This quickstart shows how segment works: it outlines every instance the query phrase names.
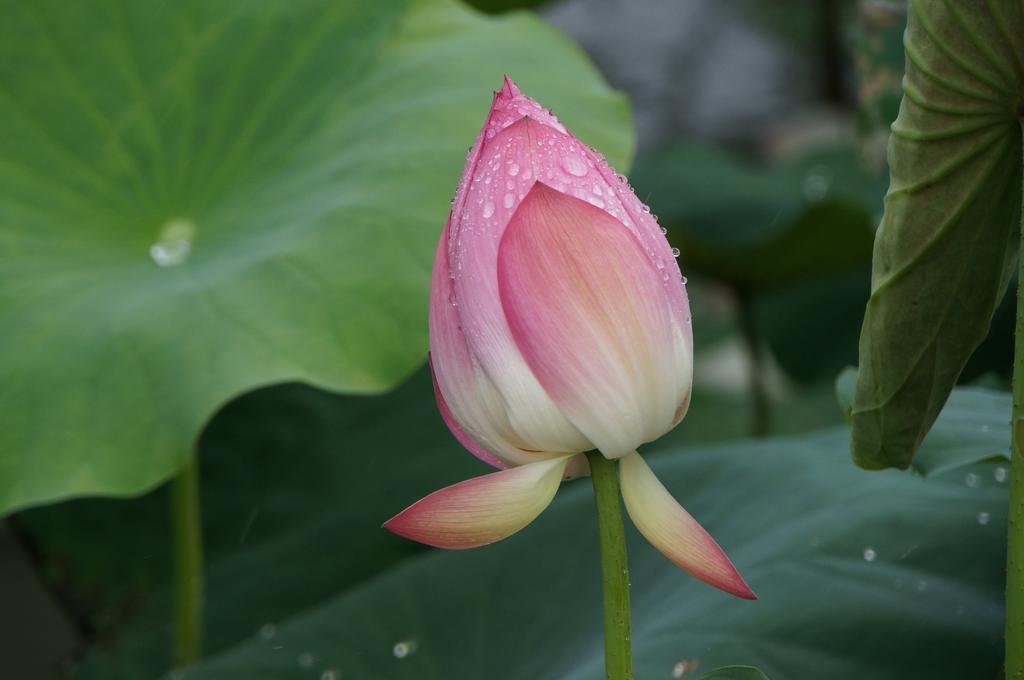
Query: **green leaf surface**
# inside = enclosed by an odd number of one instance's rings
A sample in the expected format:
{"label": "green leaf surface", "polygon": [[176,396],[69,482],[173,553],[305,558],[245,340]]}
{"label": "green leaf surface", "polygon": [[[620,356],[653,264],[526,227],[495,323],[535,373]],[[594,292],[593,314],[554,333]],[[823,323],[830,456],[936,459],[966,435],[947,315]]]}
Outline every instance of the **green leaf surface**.
{"label": "green leaf surface", "polygon": [[[294,385],[259,390],[234,402],[216,417],[201,442],[207,571],[207,652],[228,654],[213,664],[241,664],[256,678],[314,678],[352,656],[367,656],[372,670],[354,677],[401,678],[424,672],[429,677],[599,678],[602,657],[596,536],[590,490],[585,481],[569,483],[543,517],[511,540],[479,551],[431,554],[378,528],[384,519],[432,490],[490,470],[458,446],[438,417],[426,370],[395,392],[381,397],[342,397]],[[698,660],[702,669],[733,663],[754,663],[776,677],[817,677],[799,670],[822,661],[841,680],[858,668],[874,679],[929,677],[896,674],[938,644],[934,680],[998,663],[1006,470],[991,463],[925,480],[902,473],[866,475],[844,460],[848,439],[843,429],[752,444],[686,446],[687,438],[727,415],[695,408],[678,429],[647,449],[663,481],[724,545],[762,599],[746,606],[681,574],[636,535],[630,543],[639,673],[668,677],[677,663]],[[76,677],[81,680],[137,680],[167,671],[171,643],[166,488],[133,500],[86,499],[24,512],[15,518],[40,549],[49,584],[92,615],[93,643]],[[968,419],[954,399],[931,437],[939,451],[944,445],[942,422]],[[420,651],[399,663],[391,656],[394,643],[417,639]],[[319,617],[319,623],[286,638],[293,626]],[[495,669],[491,676],[455,665],[462,662]],[[870,564],[862,558],[868,546],[878,553]],[[439,601],[420,599],[435,590]]]}
{"label": "green leaf surface", "polygon": [[979,2],[968,5],[940,0],[910,1],[903,102],[890,139],[890,187],[874,250],[871,298],[867,306],[860,341],[860,373],[854,401],[852,451],[855,461],[865,468],[908,467],[973,351],[984,339],[1016,262],[1021,217],[1022,151],[1020,118],[1024,111],[1024,7],[1019,2]]}
{"label": "green leaf surface", "polygon": [[[429,372],[421,369],[412,380],[386,396],[358,397],[332,395],[296,384],[258,390],[232,402],[216,416],[200,441],[200,453],[207,588],[205,615],[207,652],[215,652],[351,587],[423,549],[380,529],[381,522],[419,498],[424,487],[437,487],[492,470],[459,447],[437,414]],[[169,667],[172,629],[170,584],[173,560],[168,513],[168,486],[137,500],[83,499],[21,512],[14,518],[46,557],[43,566],[49,585],[88,612],[94,645],[75,677],[99,680],[132,680],[155,677]]]}
{"label": "green leaf surface", "polygon": [[426,349],[426,298],[432,255],[465,156],[505,71],[623,170],[628,159],[632,134],[625,100],[610,91],[579,51],[555,31],[527,13],[488,19],[450,0],[366,3],[349,0],[135,3],[122,0],[75,2],[0,0],[0,337],[0,411],[0,513],[80,494],[136,494],[173,475],[192,449],[199,429],[222,404],[239,393],[274,382],[299,380],[343,392],[372,392],[389,388],[422,362]]}
{"label": "green leaf surface", "polygon": [[[757,602],[739,601],[683,575],[633,531],[629,541],[634,620],[633,640],[636,677],[668,677],[679,660],[698,659],[701,665],[752,664],[774,677],[891,680],[928,680],[994,676],[1000,667],[1006,486],[995,481],[988,465],[975,469],[976,482],[967,485],[962,474],[921,478],[901,473],[868,476],[846,461],[847,432],[835,431],[806,437],[672,452],[649,456],[656,474],[722,544],[760,597]],[[522,533],[493,546],[466,552],[434,552],[406,562],[326,602],[279,623],[271,640],[256,637],[182,675],[186,680],[296,680],[324,672],[359,678],[499,678],[503,680],[596,680],[603,677],[600,588],[592,493],[586,481],[567,484],[551,507]]]}
{"label": "green leaf surface", "polygon": [[[220,410],[204,433],[200,445],[204,539],[207,564],[206,651],[218,651],[344,590],[416,553],[421,548],[378,529],[382,521],[429,491],[491,469],[460,449],[436,413],[429,371],[423,369],[397,390],[382,397],[338,396],[296,385],[277,386],[249,393]],[[171,644],[171,550],[167,486],[138,499],[81,499],[20,512],[13,519],[44,556],[40,568],[49,586],[75,607],[92,645],[76,676],[84,680],[129,680],[155,676],[169,667]],[[743,401],[698,390],[684,427],[678,428],[654,445],[660,450],[743,435]],[[780,426],[801,432],[829,420],[816,412],[826,401],[815,395],[801,404],[779,404]],[[274,588],[266,588],[268,564],[272,566]]]}
{"label": "green leaf surface", "polygon": [[770,680],[765,674],[756,668],[749,666],[729,666],[717,669],[703,676],[700,680]]}
{"label": "green leaf surface", "polygon": [[680,249],[683,269],[716,277],[747,293],[862,267],[870,260],[874,203],[881,192],[862,171],[854,150],[842,147],[817,150],[764,169],[750,166],[720,151],[688,146],[672,148],[639,158],[632,179],[639,195],[648,201],[669,231],[669,240]]}

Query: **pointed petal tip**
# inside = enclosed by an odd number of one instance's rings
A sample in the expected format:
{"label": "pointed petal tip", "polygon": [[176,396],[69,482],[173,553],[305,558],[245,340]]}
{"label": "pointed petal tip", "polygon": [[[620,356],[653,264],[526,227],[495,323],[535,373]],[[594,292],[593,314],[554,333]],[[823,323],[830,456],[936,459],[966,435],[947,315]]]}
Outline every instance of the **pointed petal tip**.
{"label": "pointed petal tip", "polygon": [[508,73],[503,74],[503,85],[500,92],[506,96],[511,98],[520,95],[520,91]]}
{"label": "pointed petal tip", "polygon": [[718,589],[746,600],[758,599],[721,547],[693,517],[673,498],[638,454],[634,452],[620,459],[620,481],[623,498],[629,515],[640,532],[657,549],[678,567],[698,579]]}
{"label": "pointed petal tip", "polygon": [[733,567],[734,575],[734,579],[727,585],[717,586],[723,591],[745,600],[752,601],[757,601],[759,598],[746,582]]}

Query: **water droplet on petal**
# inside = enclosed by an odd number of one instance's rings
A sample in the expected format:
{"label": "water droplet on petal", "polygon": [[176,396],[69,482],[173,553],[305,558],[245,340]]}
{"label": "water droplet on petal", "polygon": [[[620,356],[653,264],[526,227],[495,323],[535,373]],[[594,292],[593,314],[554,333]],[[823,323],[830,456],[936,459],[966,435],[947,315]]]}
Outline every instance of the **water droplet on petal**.
{"label": "water droplet on petal", "polygon": [[980,525],[987,525],[990,521],[991,516],[989,512],[982,511],[977,514],[977,520]]}
{"label": "water droplet on petal", "polygon": [[679,248],[675,247],[674,246],[671,250],[673,257],[677,258],[680,256],[681,252]]}
{"label": "water droplet on petal", "polygon": [[565,171],[574,176],[581,177],[585,176],[588,171],[588,167],[585,161],[574,155],[566,155],[562,160],[562,166],[565,170]]}
{"label": "water droplet on petal", "polygon": [[864,549],[863,554],[863,559],[868,562],[873,562],[877,557],[877,553],[874,548],[869,546]]}
{"label": "water droplet on petal", "polygon": [[667,228],[665,227],[660,227],[660,230],[663,235],[666,235],[667,233]]}
{"label": "water droplet on petal", "polygon": [[418,642],[413,639],[400,641],[395,643],[392,650],[393,656],[397,659],[403,659],[414,654],[417,650],[418,646]]}
{"label": "water droplet on petal", "polygon": [[489,200],[485,202],[482,213],[484,218],[488,218],[492,216],[495,210],[495,204]]}
{"label": "water droplet on petal", "polygon": [[993,472],[993,476],[996,482],[1001,483],[1005,483],[1008,477],[1007,468],[1003,466],[997,466]]}
{"label": "water droplet on petal", "polygon": [[593,205],[599,208],[605,208],[605,203],[601,198],[597,196],[587,196],[586,200]]}
{"label": "water droplet on petal", "polygon": [[514,162],[509,165],[508,174],[513,177],[518,175],[520,171],[520,166]]}
{"label": "water droplet on petal", "polygon": [[515,199],[512,193],[507,193],[503,198],[503,205],[506,209],[510,209],[513,205]]}
{"label": "water droplet on petal", "polygon": [[642,206],[642,212],[646,214],[650,214],[651,212],[651,208],[646,204]]}

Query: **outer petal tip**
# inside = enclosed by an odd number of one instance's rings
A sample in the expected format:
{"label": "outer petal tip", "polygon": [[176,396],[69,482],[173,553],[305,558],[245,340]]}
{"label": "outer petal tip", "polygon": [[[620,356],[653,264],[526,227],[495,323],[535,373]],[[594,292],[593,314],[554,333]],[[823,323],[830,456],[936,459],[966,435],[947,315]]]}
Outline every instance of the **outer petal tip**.
{"label": "outer petal tip", "polygon": [[385,522],[383,528],[402,537],[436,547],[448,549],[465,549],[490,544],[517,532],[535,519],[552,500],[571,456],[562,456],[496,472],[460,482],[430,494]]}
{"label": "outer petal tip", "polygon": [[501,93],[510,98],[520,95],[520,91],[507,72],[503,77],[503,85],[501,91]]}
{"label": "outer petal tip", "polygon": [[756,595],[738,572],[724,551],[696,520],[679,505],[655,476],[640,455],[634,452],[620,459],[620,480],[623,497],[628,513],[636,526],[649,542],[677,566],[700,580],[735,596],[749,600],[757,600]]}

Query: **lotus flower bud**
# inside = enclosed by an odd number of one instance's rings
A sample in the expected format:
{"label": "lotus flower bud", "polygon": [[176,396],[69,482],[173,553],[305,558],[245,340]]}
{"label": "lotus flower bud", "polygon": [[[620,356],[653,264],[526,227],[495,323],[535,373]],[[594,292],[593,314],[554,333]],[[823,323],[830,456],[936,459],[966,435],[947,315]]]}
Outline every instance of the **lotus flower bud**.
{"label": "lotus flower bud", "polygon": [[585,451],[596,449],[609,459],[622,459],[620,474],[626,508],[643,534],[682,568],[717,586],[746,598],[753,595],[716,543],[668,494],[634,450],[666,433],[682,419],[689,405],[692,377],[692,337],[685,283],[668,242],[650,211],[600,154],[580,142],[551,113],[526,96],[507,77],[468,156],[435,257],[430,296],[429,325],[432,369],[439,411],[456,438],[472,453],[502,471],[457,484],[430,495],[384,525],[398,534],[439,547],[464,548],[492,542],[517,531],[535,518],[552,499],[563,477],[587,472]]}

